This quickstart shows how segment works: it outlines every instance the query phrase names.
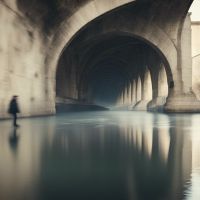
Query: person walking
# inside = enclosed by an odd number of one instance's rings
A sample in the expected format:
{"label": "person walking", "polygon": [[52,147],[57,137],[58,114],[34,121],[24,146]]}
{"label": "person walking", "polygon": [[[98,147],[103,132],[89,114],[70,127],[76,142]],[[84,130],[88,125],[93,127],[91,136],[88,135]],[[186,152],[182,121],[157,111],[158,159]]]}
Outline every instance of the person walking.
{"label": "person walking", "polygon": [[13,126],[15,127],[19,127],[19,125],[17,123],[17,114],[20,113],[20,112],[17,100],[18,96],[14,95],[16,96],[13,96],[10,102],[8,112],[10,114],[13,116]]}

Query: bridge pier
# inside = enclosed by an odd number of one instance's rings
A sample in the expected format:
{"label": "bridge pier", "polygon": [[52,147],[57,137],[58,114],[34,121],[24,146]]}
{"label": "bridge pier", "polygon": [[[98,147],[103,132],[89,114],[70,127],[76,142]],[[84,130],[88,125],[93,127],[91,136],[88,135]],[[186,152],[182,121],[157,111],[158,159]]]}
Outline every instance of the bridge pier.
{"label": "bridge pier", "polygon": [[153,99],[148,104],[148,111],[163,111],[165,103],[166,103],[166,99],[168,95],[168,85],[166,72],[163,63],[162,63],[152,69],[151,77],[152,75],[153,95]]}
{"label": "bridge pier", "polygon": [[163,111],[165,103],[166,103],[166,97],[162,96],[158,96],[160,97],[155,98],[151,101],[149,102],[147,106],[147,110],[153,112],[159,111]]}
{"label": "bridge pier", "polygon": [[181,35],[179,39],[180,39],[180,44],[178,50],[177,48],[178,54],[178,67],[174,75],[175,84],[171,86],[167,100],[164,109],[165,112],[177,112],[181,113],[188,112],[186,113],[200,112],[200,102],[193,91],[192,86],[192,56],[191,49],[192,51],[191,42],[191,23],[190,14],[188,14],[184,22]]}
{"label": "bridge pier", "polygon": [[146,69],[142,83],[142,94],[141,101],[140,101],[134,106],[134,110],[138,110],[145,111],[147,110],[147,106],[149,102],[150,100],[151,102],[152,96],[152,84],[150,71],[147,69]]}
{"label": "bridge pier", "polygon": [[193,92],[189,93],[191,94],[183,94],[178,96],[170,97],[167,98],[167,102],[164,107],[164,111],[168,113],[173,113],[171,112],[180,113],[195,113],[200,112],[200,101],[198,100]]}

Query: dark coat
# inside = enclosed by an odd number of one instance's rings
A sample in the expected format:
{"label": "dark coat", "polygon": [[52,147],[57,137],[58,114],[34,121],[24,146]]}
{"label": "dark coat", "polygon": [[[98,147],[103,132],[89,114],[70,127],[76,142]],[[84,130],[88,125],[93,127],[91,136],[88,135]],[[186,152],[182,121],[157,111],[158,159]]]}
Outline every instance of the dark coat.
{"label": "dark coat", "polygon": [[8,113],[13,114],[19,113],[20,111],[18,106],[17,101],[16,99],[12,99],[10,102],[9,106]]}

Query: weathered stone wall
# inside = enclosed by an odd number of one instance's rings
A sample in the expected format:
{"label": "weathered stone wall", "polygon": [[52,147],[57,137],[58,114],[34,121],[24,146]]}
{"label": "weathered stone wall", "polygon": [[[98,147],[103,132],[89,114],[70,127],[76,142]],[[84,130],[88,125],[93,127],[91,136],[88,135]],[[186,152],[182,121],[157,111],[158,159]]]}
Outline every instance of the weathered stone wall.
{"label": "weathered stone wall", "polygon": [[184,94],[191,93],[192,91],[192,68],[191,47],[191,23],[190,14],[188,14],[184,22],[181,38],[181,64],[182,82],[182,89]]}
{"label": "weathered stone wall", "polygon": [[0,33],[0,118],[4,118],[8,117],[7,112],[8,105],[10,100],[13,95],[19,95],[19,102],[22,114],[24,116],[47,114],[52,113],[53,109],[52,105],[49,105],[50,101],[49,101],[47,91],[45,79],[45,74],[44,61],[46,53],[41,35],[38,29],[33,28],[35,27],[30,26],[23,14],[18,9],[15,0],[6,1],[0,1],[0,26],[1,24]]}
{"label": "weathered stone wall", "polygon": [[[0,23],[2,28],[0,30],[0,59],[1,63],[0,86],[0,118],[6,118],[10,116],[7,113],[8,105],[10,100],[13,95],[19,95],[19,103],[21,108],[22,116],[28,116],[50,114],[55,113],[55,76],[49,76],[48,72],[49,64],[51,63],[46,62],[46,56],[50,54],[53,56],[49,51],[49,45],[53,36],[64,19],[66,20],[78,9],[85,4],[89,0],[65,1],[67,0],[60,1],[32,0],[28,2],[24,0],[0,0]],[[104,7],[101,7],[100,1],[93,1],[93,5],[100,5],[95,8],[100,12],[95,17],[117,6],[127,2],[128,1],[122,1],[113,5],[109,3],[104,3]],[[79,20],[83,20],[87,15],[88,11],[83,13],[83,17],[79,16]],[[78,22],[73,21],[73,25],[77,26]],[[58,49],[57,53],[60,53],[62,49]],[[68,31],[72,31],[69,27]]]}
{"label": "weathered stone wall", "polygon": [[192,22],[192,53],[193,71],[193,89],[195,93],[199,100],[200,100],[200,37],[199,39],[200,31],[200,22]]}
{"label": "weathered stone wall", "polygon": [[[53,73],[49,73],[49,68],[56,69],[57,62],[49,61],[47,58],[56,56],[61,53],[62,49],[58,46],[56,41],[62,39],[63,31],[58,31],[62,26],[62,22],[65,21],[65,31],[68,31],[69,35],[68,39],[74,35],[78,30],[90,20],[112,9],[131,1],[132,0],[113,0],[108,2],[107,0],[92,0],[91,1],[85,10],[83,6],[91,0],[79,0],[72,1],[64,0],[60,1],[52,0],[0,0],[0,23],[1,27],[0,32],[0,112],[0,118],[6,118],[10,116],[7,113],[8,105],[10,100],[13,95],[19,95],[19,102],[21,109],[21,116],[28,116],[52,114],[55,113],[55,84],[56,72],[54,69]],[[94,10],[93,13],[89,11]],[[55,49],[51,51],[53,47]]]}

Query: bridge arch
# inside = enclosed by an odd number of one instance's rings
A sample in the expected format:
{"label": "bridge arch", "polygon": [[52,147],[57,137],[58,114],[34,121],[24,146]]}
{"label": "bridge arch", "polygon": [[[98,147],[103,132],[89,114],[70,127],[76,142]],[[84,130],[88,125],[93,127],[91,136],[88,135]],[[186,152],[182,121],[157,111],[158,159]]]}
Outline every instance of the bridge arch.
{"label": "bridge arch", "polygon": [[[104,29],[100,31],[97,28],[97,31],[93,33],[93,32],[82,42],[85,43],[97,40],[102,37],[105,37],[109,35],[117,34],[122,35],[127,37],[131,37],[143,42],[148,45],[155,50],[162,59],[167,74],[167,78],[169,90],[169,93],[174,92],[176,87],[173,86],[178,84],[178,70],[179,72],[178,65],[178,55],[176,43],[174,41],[167,33],[166,31],[159,27],[156,23],[143,19],[137,15],[136,19],[137,23],[131,26],[131,24],[125,25],[121,24],[117,25],[117,23],[113,26],[104,25]],[[46,66],[48,66],[47,71],[47,81],[53,82],[51,90],[54,91],[54,99],[56,95],[55,92],[55,88],[56,80],[55,80],[57,69],[58,64],[60,59],[67,48],[71,46],[71,45],[77,37],[83,33],[87,28],[96,23],[99,19],[104,17],[104,15],[99,16],[98,14],[97,17],[86,23],[81,27],[80,27],[74,31],[75,29],[69,26],[67,26],[62,29],[58,30],[57,38],[56,35],[52,43],[51,53],[47,56],[46,61]],[[64,31],[67,27],[73,30]],[[74,20],[77,18],[75,16]],[[70,35],[69,33],[74,33]]]}
{"label": "bridge arch", "polygon": [[[90,54],[88,55],[93,55],[89,52],[93,53],[95,48],[96,48],[97,43],[93,42],[94,40],[99,41],[100,44],[102,41],[113,37],[113,36],[118,37],[122,37],[130,39],[130,40],[133,39],[140,42],[144,43],[149,46],[160,56],[163,63],[164,64],[167,75],[168,86],[172,81],[173,83],[173,68],[172,70],[171,65],[173,66],[177,63],[170,62],[172,63],[170,65],[168,61],[168,60],[160,49],[157,48],[155,40],[154,43],[153,43],[145,38],[142,38],[141,35],[139,36],[129,32],[118,31],[111,31],[107,33],[98,34],[100,35],[93,36],[85,41],[83,42],[85,43],[87,47],[85,55]],[[106,51],[100,52],[98,53],[97,58],[94,59],[96,60],[92,60],[92,64],[88,65],[88,63],[87,58],[83,58],[87,60],[82,63],[78,63],[82,66],[81,75],[78,77],[76,77],[77,82],[77,91],[78,95],[77,98],[81,97],[83,93],[80,95],[80,90],[84,91],[83,86],[83,80],[87,79],[86,76],[99,61],[100,63],[103,57],[103,60],[107,51],[109,52],[109,49],[104,50]],[[124,63],[124,67],[126,64],[126,60],[120,60],[118,57],[118,62]],[[72,43],[66,47],[66,49],[72,45]],[[131,81],[131,76],[129,79],[130,83]],[[93,57],[95,56],[91,56],[89,57]],[[170,58],[169,61],[171,61]],[[82,89],[79,88],[83,87],[82,88]]]}

